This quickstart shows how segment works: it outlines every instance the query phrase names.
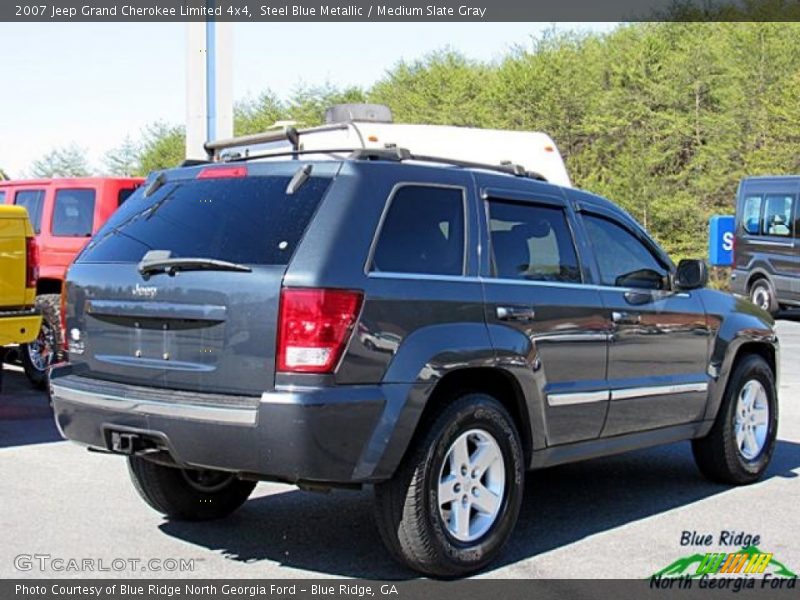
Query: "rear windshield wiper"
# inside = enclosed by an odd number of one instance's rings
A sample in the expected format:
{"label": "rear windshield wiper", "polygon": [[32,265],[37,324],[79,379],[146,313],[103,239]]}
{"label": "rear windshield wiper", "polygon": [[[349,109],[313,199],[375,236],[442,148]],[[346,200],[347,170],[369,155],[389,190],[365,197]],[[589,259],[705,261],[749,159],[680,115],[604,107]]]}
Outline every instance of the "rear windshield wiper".
{"label": "rear windshield wiper", "polygon": [[201,270],[251,272],[251,268],[245,265],[211,258],[171,258],[162,251],[151,251],[146,254],[138,266],[139,271],[144,277],[156,273],[163,272],[173,277],[179,271]]}

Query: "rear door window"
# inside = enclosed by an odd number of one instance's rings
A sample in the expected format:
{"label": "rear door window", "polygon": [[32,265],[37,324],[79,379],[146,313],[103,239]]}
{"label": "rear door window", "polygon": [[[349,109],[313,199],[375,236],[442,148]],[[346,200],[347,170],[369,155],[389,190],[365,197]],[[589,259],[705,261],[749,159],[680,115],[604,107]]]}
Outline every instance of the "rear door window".
{"label": "rear door window", "polygon": [[86,237],[91,235],[93,230],[95,199],[95,190],[89,189],[60,189],[56,191],[53,209],[51,232],[54,236],[67,237]]}
{"label": "rear door window", "polygon": [[749,234],[756,235],[760,234],[760,227],[762,200],[762,196],[748,196],[744,199],[742,211],[742,225],[745,232]]}
{"label": "rear door window", "polygon": [[15,193],[14,202],[16,205],[25,207],[28,212],[31,224],[36,234],[41,233],[41,223],[43,211],[45,192],[44,190],[20,190]]}
{"label": "rear door window", "polygon": [[371,270],[385,272],[442,275],[462,275],[464,266],[465,226],[463,189],[417,185],[405,185],[397,190],[392,198],[375,248]]}
{"label": "rear door window", "polygon": [[0,204],[4,203],[6,195],[6,192],[4,191],[0,191]]}
{"label": "rear door window", "polygon": [[551,206],[493,201],[489,201],[490,233],[495,274],[498,278],[562,282],[581,282],[581,274],[571,232],[563,209]]}
{"label": "rear door window", "polygon": [[765,198],[762,228],[762,233],[766,235],[784,237],[792,236],[793,218],[792,220],[793,197],[784,195],[767,195]]}
{"label": "rear door window", "polygon": [[167,250],[176,258],[209,258],[244,264],[271,264],[284,265],[288,263],[331,181],[331,177],[312,176],[290,196],[285,193],[291,176],[252,176],[248,177],[168,181],[148,197],[144,195],[145,186],[138,188],[101,228],[79,259],[83,262],[139,262],[149,250]]}

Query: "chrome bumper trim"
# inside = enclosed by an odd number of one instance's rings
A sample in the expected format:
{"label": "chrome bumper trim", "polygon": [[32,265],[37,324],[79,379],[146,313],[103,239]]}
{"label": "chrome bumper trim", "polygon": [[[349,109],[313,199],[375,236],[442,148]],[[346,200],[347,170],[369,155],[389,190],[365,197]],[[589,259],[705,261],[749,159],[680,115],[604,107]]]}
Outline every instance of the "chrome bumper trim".
{"label": "chrome bumper trim", "polygon": [[62,401],[100,409],[139,415],[149,415],[203,422],[253,426],[257,423],[257,409],[218,407],[184,403],[171,403],[131,398],[72,389],[53,382],[51,386],[52,390],[52,397],[54,401]]}

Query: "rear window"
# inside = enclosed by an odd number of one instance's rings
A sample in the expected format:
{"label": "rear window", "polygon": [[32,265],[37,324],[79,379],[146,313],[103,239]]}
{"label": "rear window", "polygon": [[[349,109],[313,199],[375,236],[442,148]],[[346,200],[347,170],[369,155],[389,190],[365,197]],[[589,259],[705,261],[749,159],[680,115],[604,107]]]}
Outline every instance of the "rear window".
{"label": "rear window", "polygon": [[85,237],[91,235],[93,228],[95,200],[95,191],[91,189],[61,189],[56,191],[52,219],[51,232],[54,236],[69,237]]}
{"label": "rear window", "polygon": [[28,212],[30,222],[36,234],[41,233],[41,224],[45,192],[42,190],[21,190],[16,192],[14,199],[16,205],[25,207]]}
{"label": "rear window", "polygon": [[209,258],[245,264],[287,264],[331,181],[331,177],[310,177],[292,196],[285,193],[290,176],[272,176],[216,179],[184,180],[166,183],[148,197],[143,196],[147,186],[140,187],[110,218],[79,258],[83,262],[139,262],[149,250],[169,250],[173,257]]}

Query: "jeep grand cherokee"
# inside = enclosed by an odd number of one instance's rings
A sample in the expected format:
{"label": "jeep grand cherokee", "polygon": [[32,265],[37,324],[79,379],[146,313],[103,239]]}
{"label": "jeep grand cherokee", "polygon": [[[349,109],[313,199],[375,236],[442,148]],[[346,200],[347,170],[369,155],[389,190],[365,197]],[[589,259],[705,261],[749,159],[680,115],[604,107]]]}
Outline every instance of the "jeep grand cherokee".
{"label": "jeep grand cherokee", "polygon": [[415,160],[399,151],[358,153],[341,160],[271,159],[191,166],[154,174],[107,222],[69,270],[66,286],[66,325],[70,364],[54,371],[51,386],[57,423],[64,436],[99,450],[127,455],[132,482],[147,503],[170,518],[198,520],[223,517],[245,502],[258,480],[290,482],[309,488],[374,485],[377,526],[390,554],[418,571],[437,576],[457,576],[480,569],[495,558],[511,534],[520,509],[527,470],[689,439],[700,471],[712,480],[738,484],[753,482],[764,473],[774,449],[777,424],[777,341],[769,315],[745,300],[707,288],[704,262],[688,260],[676,266],[629,215],[608,201],[582,191],[551,185],[519,170]]}

